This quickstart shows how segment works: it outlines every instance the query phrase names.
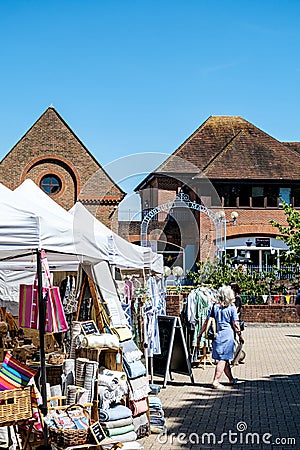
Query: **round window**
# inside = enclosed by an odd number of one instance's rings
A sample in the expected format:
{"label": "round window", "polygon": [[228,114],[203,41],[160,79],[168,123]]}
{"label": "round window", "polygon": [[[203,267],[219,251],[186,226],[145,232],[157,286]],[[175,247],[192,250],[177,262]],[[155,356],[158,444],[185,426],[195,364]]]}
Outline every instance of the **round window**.
{"label": "round window", "polygon": [[41,189],[49,195],[53,195],[58,193],[61,189],[62,185],[61,180],[55,175],[49,174],[51,175],[45,175],[41,180],[40,185]]}

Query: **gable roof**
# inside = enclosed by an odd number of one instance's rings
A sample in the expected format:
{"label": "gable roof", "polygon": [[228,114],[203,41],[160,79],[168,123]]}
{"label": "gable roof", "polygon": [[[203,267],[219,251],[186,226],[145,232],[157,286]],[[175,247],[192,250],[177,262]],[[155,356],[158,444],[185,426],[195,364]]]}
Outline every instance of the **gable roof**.
{"label": "gable roof", "polygon": [[211,116],[182,144],[149,176],[140,183],[136,190],[146,184],[150,177],[166,174],[170,176],[182,173],[194,174],[195,178],[200,178],[204,175],[210,179],[272,179],[277,178],[300,179],[300,144],[294,143],[286,144],[280,142],[255,126],[240,116]]}
{"label": "gable roof", "polygon": [[[94,198],[100,197],[103,198],[106,194],[114,196],[119,201],[123,198],[125,194],[121,188],[115,183],[91,153],[56,110],[50,105],[46,110],[29,129],[25,134],[4,157],[0,163],[0,181],[4,182],[1,170],[5,171],[6,166],[12,167],[17,159],[21,162],[14,170],[16,174],[21,174],[26,169],[27,164],[40,158],[49,158],[58,157],[63,159],[72,166],[80,175],[81,185],[85,184],[87,180],[97,173],[99,193],[90,196]],[[24,161],[24,153],[28,157]]]}

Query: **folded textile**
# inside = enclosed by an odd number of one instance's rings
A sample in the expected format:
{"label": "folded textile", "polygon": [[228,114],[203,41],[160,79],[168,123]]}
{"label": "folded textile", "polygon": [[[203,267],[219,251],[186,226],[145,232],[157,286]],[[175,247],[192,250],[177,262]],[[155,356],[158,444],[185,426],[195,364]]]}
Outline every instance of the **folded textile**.
{"label": "folded textile", "polygon": [[165,420],[164,418],[160,418],[152,417],[150,415],[150,425],[160,426],[164,426],[165,424]]}
{"label": "folded textile", "polygon": [[113,428],[108,428],[107,427],[106,432],[109,437],[113,437],[114,436],[128,433],[132,431],[134,431],[134,425],[132,424],[121,427]]}
{"label": "folded textile", "polygon": [[161,401],[158,397],[150,396],[149,399],[149,408],[152,409],[162,409],[162,405]]}
{"label": "folded textile", "polygon": [[162,410],[151,410],[150,408],[149,412],[150,410],[150,416],[153,417],[160,417],[158,418],[164,417],[164,411]]}
{"label": "folded textile", "polygon": [[117,405],[115,406],[110,408],[106,410],[104,410],[100,408],[99,411],[99,419],[101,422],[104,421],[110,421],[117,420],[130,417],[132,416],[132,411],[128,408],[122,405]]}
{"label": "folded textile", "polygon": [[124,341],[132,339],[132,333],[128,326],[125,325],[120,327],[119,326],[112,328],[112,330],[117,336],[120,342],[124,342]]}
{"label": "folded textile", "polygon": [[123,359],[123,366],[126,372],[129,379],[132,379],[140,377],[145,375],[146,373],[146,369],[143,363],[139,360],[132,362],[129,363],[124,357]]}
{"label": "folded textile", "polygon": [[126,442],[135,441],[137,438],[136,432],[132,431],[131,432],[114,436],[112,438],[114,442]]}
{"label": "folded textile", "polygon": [[122,343],[123,351],[123,357],[125,357],[128,362],[133,362],[133,361],[141,359],[141,358],[143,355],[143,354],[136,345],[132,339],[125,341]]}
{"label": "folded textile", "polygon": [[118,349],[119,347],[119,340],[117,336],[113,334],[105,333],[97,335],[88,335],[83,338],[82,343],[82,347],[97,348],[109,348]]}
{"label": "folded textile", "polygon": [[140,414],[145,413],[148,409],[148,403],[146,398],[136,401],[129,401],[129,405],[133,416],[136,416]]}
{"label": "folded textile", "polygon": [[98,381],[99,385],[107,387],[111,391],[116,389],[119,384],[119,381],[117,377],[113,377],[101,374],[100,372],[98,375]]}
{"label": "folded textile", "polygon": [[167,432],[167,428],[166,425],[162,426],[150,425],[150,431],[155,434],[165,434]]}
{"label": "folded textile", "polygon": [[129,398],[130,400],[134,400],[136,401],[146,397],[149,393],[151,389],[150,389],[148,377],[146,376],[141,376],[143,377],[136,378],[128,381],[129,393]]}
{"label": "folded textile", "polygon": [[135,417],[133,417],[133,423],[135,430],[135,432],[137,428],[142,425],[149,424],[148,418],[146,413],[144,413]]}
{"label": "folded textile", "polygon": [[133,423],[133,420],[131,416],[130,417],[122,419],[111,421],[101,422],[101,424],[104,429],[109,428],[107,429],[121,427],[125,426],[130,425]]}

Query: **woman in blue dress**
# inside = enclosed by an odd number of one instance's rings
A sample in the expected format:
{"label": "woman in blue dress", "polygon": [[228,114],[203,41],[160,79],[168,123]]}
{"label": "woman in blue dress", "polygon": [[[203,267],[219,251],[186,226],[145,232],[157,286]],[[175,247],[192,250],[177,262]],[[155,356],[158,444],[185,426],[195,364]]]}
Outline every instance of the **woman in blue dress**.
{"label": "woman in blue dress", "polygon": [[223,286],[218,290],[219,297],[217,302],[209,308],[208,315],[199,333],[198,338],[200,338],[206,328],[207,323],[212,311],[216,321],[216,336],[213,341],[212,350],[212,357],[219,362],[217,362],[212,385],[214,389],[223,389],[224,387],[219,381],[223,373],[227,376],[230,384],[236,384],[238,380],[233,377],[229,361],[233,359],[234,351],[234,333],[236,333],[241,343],[244,343],[239,325],[236,307],[234,304],[235,296],[233,291],[230,286]]}

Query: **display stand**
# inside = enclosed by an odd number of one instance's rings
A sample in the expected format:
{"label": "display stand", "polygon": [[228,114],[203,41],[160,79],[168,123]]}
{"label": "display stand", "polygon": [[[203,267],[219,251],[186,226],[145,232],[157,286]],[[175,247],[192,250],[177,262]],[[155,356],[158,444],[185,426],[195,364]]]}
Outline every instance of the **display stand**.
{"label": "display stand", "polygon": [[194,381],[191,365],[185,341],[181,322],[179,317],[171,316],[159,316],[158,321],[160,337],[161,354],[153,356],[153,369],[154,375],[161,376],[164,378],[163,387],[166,387],[168,380],[168,375],[172,381],[173,379],[172,372],[187,375],[190,377],[192,384]]}

